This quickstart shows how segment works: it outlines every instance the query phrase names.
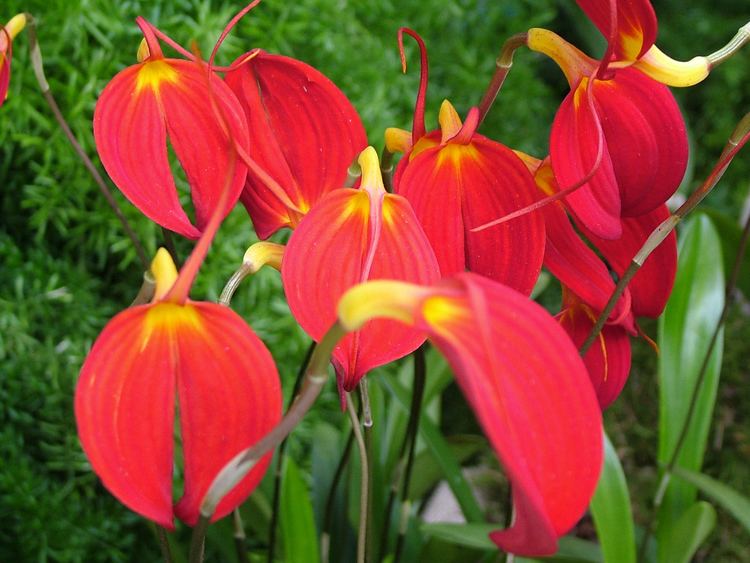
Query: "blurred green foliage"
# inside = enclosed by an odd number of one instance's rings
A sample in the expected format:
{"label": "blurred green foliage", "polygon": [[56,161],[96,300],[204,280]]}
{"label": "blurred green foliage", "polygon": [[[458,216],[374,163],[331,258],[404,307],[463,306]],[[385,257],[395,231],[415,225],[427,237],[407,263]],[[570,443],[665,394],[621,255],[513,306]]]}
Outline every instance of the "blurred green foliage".
{"label": "blurred green foliage", "polygon": [[[0,561],[143,561],[158,558],[158,548],[147,525],[106,493],[92,473],[77,443],[71,398],[78,373],[88,348],[109,317],[127,306],[138,289],[142,273],[130,243],[96,187],[71,150],[40,95],[29,62],[25,33],[15,43],[10,95],[0,112],[0,503]],[[218,62],[225,64],[254,46],[296,57],[317,67],[341,87],[360,112],[372,144],[381,148],[385,126],[409,128],[418,79],[418,55],[413,42],[407,42],[408,73],[402,77],[396,42],[397,27],[408,26],[423,34],[432,61],[427,113],[428,127],[434,127],[441,100],[449,97],[462,115],[478,101],[494,67],[494,59],[505,38],[533,26],[553,27],[594,54],[601,46],[591,28],[568,0],[452,0],[359,2],[355,0],[266,1],[241,22],[223,46]],[[85,0],[5,0],[0,17],[4,21],[23,9],[35,15],[49,82],[61,108],[85,150],[94,156],[91,120],[98,93],[117,72],[134,62],[140,36],[133,18],[143,15],[184,46],[194,40],[205,54],[240,3],[199,0],[176,0],[168,2]],[[501,95],[482,131],[511,146],[543,157],[552,116],[567,88],[561,74],[550,62],[521,50]],[[690,190],[708,171],[738,118],[750,108],[750,52],[744,52],[715,71],[705,84],[676,93],[686,115],[694,146],[694,174],[684,187]],[[637,518],[647,509],[654,477],[638,468],[655,466],[654,353],[641,351],[630,386],[608,417],[634,493]],[[746,318],[738,314],[731,318],[737,330],[728,330],[725,379],[716,413],[725,447],[709,457],[707,470],[735,487],[750,481],[746,460],[750,449],[746,351],[750,335]],[[704,54],[721,46],[748,17],[747,6],[728,0],[690,2],[667,0],[654,2],[661,22],[660,46],[678,58]],[[275,272],[262,272],[240,290],[233,304],[269,346],[280,367],[287,396],[308,341],[289,315]],[[236,209],[222,228],[192,294],[197,298],[214,300],[254,236],[244,210]],[[332,385],[321,403],[295,434],[289,451],[304,471],[310,471],[309,440],[320,424],[344,426]],[[733,221],[748,192],[750,158],[740,157],[708,202]],[[742,533],[720,514],[719,529],[705,554],[730,558],[741,557]],[[150,254],[162,243],[162,234],[117,192],[115,196]],[[452,404],[443,428],[449,433],[467,430],[461,404]],[[184,259],[191,246],[177,240],[179,256]]]}

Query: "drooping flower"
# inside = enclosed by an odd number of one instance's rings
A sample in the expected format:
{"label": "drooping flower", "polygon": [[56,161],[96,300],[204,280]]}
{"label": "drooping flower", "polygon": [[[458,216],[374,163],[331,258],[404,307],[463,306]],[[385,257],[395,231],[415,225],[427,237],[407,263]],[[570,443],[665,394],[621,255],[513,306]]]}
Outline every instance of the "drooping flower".
{"label": "drooping flower", "polygon": [[[150,23],[138,17],[137,22],[145,38],[139,53],[139,63],[123,70],[108,83],[97,102],[94,115],[94,134],[99,155],[110,177],[127,198],[143,213],[161,226],[196,240],[204,229],[216,206],[224,186],[224,171],[231,167],[235,170],[228,197],[222,212],[225,217],[238,199],[246,178],[246,166],[237,161],[236,151],[226,150],[224,126],[215,115],[219,112],[237,146],[246,152],[248,148],[248,138],[243,111],[235,96],[222,80],[207,71],[205,67],[194,61],[165,58]],[[168,156],[170,146],[186,175],[195,212],[195,225],[191,222],[180,203]]]}
{"label": "drooping flower", "polygon": [[1,107],[7,98],[10,77],[12,54],[12,43],[14,39],[24,28],[26,24],[26,18],[25,14],[18,14],[12,18],[5,26],[0,26],[0,105]]}
{"label": "drooping flower", "polygon": [[[290,309],[296,320],[313,339],[319,341],[336,319],[336,304],[347,289],[361,282],[374,279],[393,279],[422,284],[434,283],[440,276],[434,254],[407,200],[400,196],[386,193],[382,181],[377,155],[373,147],[367,147],[359,157],[362,173],[360,189],[342,188],[328,192],[303,218],[291,236],[283,256],[281,271],[284,289]],[[341,390],[351,391],[368,371],[404,356],[416,349],[425,339],[421,333],[388,320],[376,320],[344,338],[335,349],[333,356]]]}
{"label": "drooping flower", "polygon": [[354,107],[334,83],[314,68],[298,60],[261,51],[251,59],[238,65],[248,54],[239,58],[225,77],[226,82],[239,99],[246,115],[253,157],[263,172],[249,171],[241,200],[249,213],[259,237],[263,240],[282,227],[294,228],[314,204],[327,193],[344,185],[348,167],[367,144],[365,130]]}
{"label": "drooping flower", "polygon": [[412,133],[390,128],[386,133],[386,143],[390,151],[404,153],[394,176],[394,191],[409,200],[433,247],[443,276],[469,270],[506,284],[529,295],[540,272],[544,248],[544,223],[537,214],[529,214],[495,228],[473,233],[472,228],[531,204],[539,198],[533,179],[520,159],[509,148],[477,133],[478,113],[476,108],[471,109],[464,124],[450,103],[444,100],[439,113],[440,130],[426,133],[424,123],[424,97],[426,93],[427,59],[424,44],[417,34],[403,28],[400,33],[407,33],[417,40],[421,48],[423,69]]}
{"label": "drooping flower", "polygon": [[[129,508],[167,528],[172,528],[174,515],[191,525],[198,520],[200,504],[216,473],[240,451],[254,443],[272,429],[281,417],[281,393],[277,371],[269,352],[247,324],[228,307],[188,299],[189,290],[224,215],[234,171],[230,165],[224,186],[203,234],[179,274],[169,254],[160,248],[151,267],[157,286],[152,303],[129,308],[113,318],[98,337],[81,370],[75,396],[75,409],[79,438],[93,468],[109,491]],[[213,518],[223,517],[245,499],[261,479],[270,461],[270,453],[221,501]],[[176,399],[178,403],[184,479],[182,499],[173,506],[172,488],[175,460],[173,440]]]}
{"label": "drooping flower", "polygon": [[584,365],[571,341],[557,322],[541,307],[521,294],[496,282],[471,273],[460,273],[431,287],[388,281],[368,282],[352,289],[341,299],[338,316],[346,328],[354,329],[375,318],[394,319],[423,331],[447,358],[454,371],[456,379],[503,466],[512,486],[515,517],[510,528],[491,533],[490,537],[503,550],[521,555],[534,556],[552,555],[557,549],[557,539],[568,531],[585,512],[597,483],[602,461],[601,413]]}
{"label": "drooping flower", "polygon": [[540,29],[530,29],[527,42],[530,48],[547,54],[560,66],[569,82],[571,89],[555,116],[550,139],[550,156],[555,175],[561,187],[566,188],[593,174],[583,186],[567,196],[566,201],[577,217],[591,232],[603,239],[618,239],[622,233],[621,218],[642,215],[662,205],[678,187],[687,165],[688,147],[684,122],[675,100],[668,88],[633,67],[619,68],[614,64],[607,66],[590,58],[552,32]]}

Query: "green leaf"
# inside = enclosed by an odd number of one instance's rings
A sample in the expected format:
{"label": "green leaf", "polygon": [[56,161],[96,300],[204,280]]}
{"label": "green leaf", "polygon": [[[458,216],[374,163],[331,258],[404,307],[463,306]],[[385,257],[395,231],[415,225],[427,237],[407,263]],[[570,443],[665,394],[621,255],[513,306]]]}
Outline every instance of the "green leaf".
{"label": "green leaf", "polygon": [[671,563],[689,563],[697,550],[701,546],[716,524],[716,514],[714,509],[708,502],[700,501],[691,506],[673,525],[669,526],[668,531],[660,541],[659,548],[660,557],[662,556]]}
{"label": "green leaf", "polygon": [[312,563],[320,562],[317,534],[308,487],[302,478],[300,471],[292,458],[287,457],[284,462],[284,466],[280,507],[280,521],[286,561],[304,561]]}
{"label": "green leaf", "polygon": [[[484,518],[483,513],[477,502],[469,485],[463,476],[460,465],[452,454],[451,449],[437,426],[432,423],[423,412],[419,424],[419,434],[433,455],[445,478],[461,508],[465,518],[470,522],[481,522]],[[410,404],[407,391],[392,377],[382,377],[382,381],[396,400],[395,404],[408,411]]]}
{"label": "green leaf", "polygon": [[750,498],[744,496],[732,488],[718,481],[703,474],[679,468],[673,473],[677,476],[690,483],[701,490],[701,492],[713,500],[735,517],[735,518],[746,530],[750,531]]}
{"label": "green leaf", "polygon": [[605,447],[605,460],[599,482],[590,506],[604,558],[605,563],[634,563],[636,559],[636,552],[633,521],[629,494],[625,477],[618,456],[606,433],[604,437]]}
{"label": "green leaf", "polygon": [[[724,282],[721,245],[717,232],[709,218],[704,215],[698,215],[688,223],[680,241],[678,271],[673,292],[663,315],[659,321],[659,380],[660,408],[658,461],[662,465],[667,464],[672,456],[681,430],[686,420],[692,393],[707,351],[709,341],[719,319],[724,303]],[[698,471],[702,464],[715,400],[720,371],[723,345],[723,333],[720,334],[709,362],[686,438],[677,461],[677,466]],[[682,481],[672,481],[667,489],[658,516],[657,536],[660,540],[659,561],[669,561],[661,547],[668,530],[695,501],[697,492],[692,484]]]}

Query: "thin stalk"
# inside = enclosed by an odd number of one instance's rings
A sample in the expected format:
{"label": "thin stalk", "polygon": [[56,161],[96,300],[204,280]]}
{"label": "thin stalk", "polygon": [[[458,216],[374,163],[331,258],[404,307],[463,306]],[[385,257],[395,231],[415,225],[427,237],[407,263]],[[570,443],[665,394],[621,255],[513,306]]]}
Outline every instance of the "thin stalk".
{"label": "thin stalk", "polygon": [[329,330],[314,350],[303,381],[302,387],[294,403],[279,423],[267,434],[256,443],[239,453],[219,471],[203,499],[200,510],[201,516],[208,518],[212,515],[221,499],[239,483],[255,466],[265,454],[280,444],[301,420],[315,402],[328,378],[328,368],[334,347],[347,332],[337,321]]}
{"label": "thin stalk", "polygon": [[203,563],[206,532],[210,523],[210,516],[200,515],[199,519],[193,530],[190,544],[188,562],[191,563]]}
{"label": "thin stalk", "polygon": [[399,452],[395,478],[392,481],[386,506],[384,527],[381,536],[380,546],[378,554],[381,560],[387,553],[391,518],[393,506],[404,476],[410,444],[416,441],[421,410],[422,397],[424,393],[424,381],[421,385],[421,394],[416,393],[420,387],[418,381],[420,377],[424,380],[426,367],[424,356],[424,345],[414,351],[414,382],[412,390],[412,396],[407,427]]}
{"label": "thin stalk", "polygon": [[234,543],[237,556],[239,563],[250,563],[247,556],[246,537],[244,526],[239,509],[240,508],[235,508],[233,512]]}
{"label": "thin stalk", "polygon": [[336,492],[339,483],[342,477],[349,458],[354,441],[354,433],[353,429],[349,434],[344,450],[333,477],[326,501],[323,528],[321,535],[321,560],[325,563],[329,562],[330,534],[333,517],[333,509]]}
{"label": "thin stalk", "polygon": [[158,525],[154,525],[158,540],[162,557],[165,563],[172,563],[173,560],[166,531],[163,527]]}
{"label": "thin stalk", "polygon": [[527,40],[527,33],[522,33],[511,36],[502,47],[499,55],[496,60],[496,70],[479,104],[479,115],[478,128],[483,121],[493,104],[513,64],[513,55],[518,48],[526,44]]}
{"label": "thin stalk", "polygon": [[388,150],[388,149],[385,145],[381,153],[380,163],[381,174],[386,191],[392,194],[393,190],[392,180],[394,169],[394,165],[393,161],[394,157],[394,153]]}
{"label": "thin stalk", "polygon": [[707,178],[678,209],[656,228],[644,243],[623,275],[619,280],[607,304],[597,319],[589,335],[580,350],[581,357],[585,355],[599,335],[620,297],[631,280],[651,253],[659,246],[686,215],[695,209],[698,205],[718,183],[732,160],[750,139],[750,113],[747,113],[739,122],[723,150],[719,160]]}
{"label": "thin stalk", "polygon": [[110,207],[121,223],[126,234],[131,240],[139,260],[144,271],[149,269],[149,260],[142,244],[118,205],[112,193],[99,172],[81,146],[68,124],[51,92],[50,86],[46,79],[41,51],[38,40],[35,20],[31,14],[26,14],[32,66],[43,97],[75,152],[91,175]]}
{"label": "thin stalk", "polygon": [[[281,442],[277,456],[274,475],[274,484],[272,502],[271,522],[269,528],[269,536],[268,563],[272,563],[274,558],[275,553],[276,537],[280,500],[282,469],[283,461],[288,442],[288,436]],[[314,340],[309,346],[305,354],[305,356],[299,368],[292,392],[286,410],[289,411],[301,387],[304,377],[315,347]]]}
{"label": "thin stalk", "polygon": [[716,345],[720,331],[726,320],[732,303],[732,296],[736,288],[750,233],[750,215],[745,223],[731,273],[725,289],[725,300],[720,317],[711,336],[706,353],[701,364],[695,384],[693,388],[687,412],[679,433],[674,449],[665,467],[656,492],[654,502],[654,508],[650,515],[639,549],[638,561],[643,561],[653,528],[656,515],[661,507],[667,488],[688,434],[691,423],[696,410],[698,401],[708,369],[712,354]]}
{"label": "thin stalk", "polygon": [[368,495],[369,479],[368,460],[367,451],[362,432],[361,424],[352,400],[351,395],[346,394],[347,408],[351,421],[353,431],[360,455],[361,476],[360,489],[360,501],[359,524],[357,547],[357,563],[365,563],[366,545],[367,537]]}
{"label": "thin stalk", "polygon": [[368,389],[367,378],[362,378],[359,383],[360,408],[362,417],[363,433],[368,465],[367,471],[370,476],[366,492],[367,496],[367,504],[368,510],[366,516],[367,527],[366,532],[366,561],[373,561],[374,538],[373,529],[374,522],[372,511],[373,507],[372,503],[373,483],[375,472],[375,467],[374,438],[372,429],[373,425],[373,421]]}
{"label": "thin stalk", "polygon": [[349,188],[353,187],[362,174],[361,168],[358,161],[356,156],[355,159],[352,163],[347,170],[347,177],[344,186]]}
{"label": "thin stalk", "polygon": [[418,427],[425,388],[426,378],[426,365],[423,345],[414,352],[414,386],[410,411],[410,416],[407,428],[407,435],[409,439],[409,447],[400,499],[402,504],[401,517],[393,562],[398,563],[403,550],[410,512],[409,490],[415,455],[418,431]]}
{"label": "thin stalk", "polygon": [[150,270],[146,270],[143,275],[143,281],[138,293],[130,304],[130,307],[143,304],[150,302],[154,295],[156,284],[155,279]]}

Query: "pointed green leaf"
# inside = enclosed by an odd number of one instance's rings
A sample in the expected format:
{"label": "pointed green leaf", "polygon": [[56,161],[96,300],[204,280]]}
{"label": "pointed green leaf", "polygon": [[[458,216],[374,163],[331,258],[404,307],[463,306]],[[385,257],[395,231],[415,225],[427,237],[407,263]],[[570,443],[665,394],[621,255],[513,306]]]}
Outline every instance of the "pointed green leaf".
{"label": "pointed green leaf", "polygon": [[602,473],[590,506],[597,533],[604,557],[605,563],[634,563],[636,559],[636,553],[633,520],[629,494],[625,477],[618,456],[607,435],[605,433],[605,458]]}
{"label": "pointed green leaf", "polygon": [[750,498],[744,496],[732,488],[718,481],[703,474],[679,468],[677,468],[673,474],[687,481],[700,489],[702,493],[713,500],[719,505],[730,513],[744,528],[750,532]]}
{"label": "pointed green leaf", "polygon": [[[680,239],[678,270],[673,293],[659,322],[659,379],[660,409],[658,462],[663,465],[669,463],[687,415],[692,393],[707,352],[709,341],[719,319],[724,302],[724,282],[721,245],[717,232],[709,218],[699,214],[689,222]],[[703,461],[719,377],[723,345],[721,333],[709,362],[686,438],[677,461],[677,466],[699,471]],[[662,549],[663,540],[669,529],[695,501],[696,489],[691,483],[673,480],[667,489],[658,517],[659,561],[666,563],[670,560]]]}
{"label": "pointed green leaf", "polygon": [[286,561],[302,561],[315,563],[320,561],[318,542],[309,490],[292,458],[287,457],[284,462],[284,466],[280,507],[280,521]]}
{"label": "pointed green leaf", "polygon": [[697,550],[701,546],[716,524],[716,514],[714,509],[708,502],[700,501],[691,506],[674,524],[669,526],[668,530],[660,540],[659,549],[660,556],[664,557],[671,563],[689,563]]}

